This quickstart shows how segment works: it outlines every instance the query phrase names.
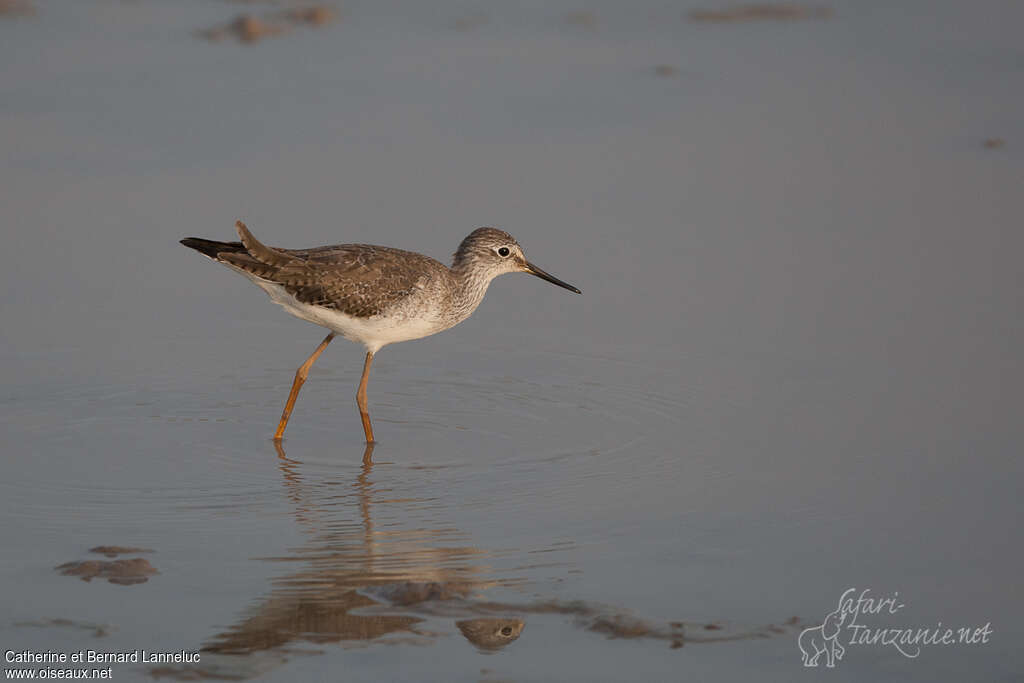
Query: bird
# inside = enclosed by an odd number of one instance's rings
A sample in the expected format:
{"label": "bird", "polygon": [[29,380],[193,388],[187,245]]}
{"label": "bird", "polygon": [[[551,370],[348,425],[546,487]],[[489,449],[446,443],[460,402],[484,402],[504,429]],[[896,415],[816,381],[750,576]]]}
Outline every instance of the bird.
{"label": "bird", "polygon": [[527,260],[519,243],[508,232],[492,227],[479,227],[462,240],[449,266],[420,253],[367,244],[342,244],[302,249],[271,248],[258,241],[241,220],[235,225],[240,241],[226,242],[193,237],[182,239],[180,243],[249,278],[290,314],[328,329],[329,333],[296,372],[293,383],[273,438],[276,443],[282,439],[301,388],[313,364],[337,335],[365,346],[366,354],[356,399],[367,445],[376,444],[368,410],[366,388],[375,354],[386,345],[425,337],[448,329],[468,318],[482,301],[491,281],[500,274],[525,272],[581,295],[581,290],[557,278]]}

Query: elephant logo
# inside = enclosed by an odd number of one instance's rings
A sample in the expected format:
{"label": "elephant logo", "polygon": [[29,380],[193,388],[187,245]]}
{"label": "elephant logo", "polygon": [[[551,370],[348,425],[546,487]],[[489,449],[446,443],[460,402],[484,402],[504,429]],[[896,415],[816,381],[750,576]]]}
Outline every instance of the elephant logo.
{"label": "elephant logo", "polygon": [[826,666],[833,669],[836,661],[841,659],[845,653],[845,649],[838,643],[838,638],[847,615],[840,607],[827,615],[824,621],[821,625],[803,630],[798,637],[798,645],[802,655],[802,662],[805,667],[817,667],[820,657],[824,653]]}

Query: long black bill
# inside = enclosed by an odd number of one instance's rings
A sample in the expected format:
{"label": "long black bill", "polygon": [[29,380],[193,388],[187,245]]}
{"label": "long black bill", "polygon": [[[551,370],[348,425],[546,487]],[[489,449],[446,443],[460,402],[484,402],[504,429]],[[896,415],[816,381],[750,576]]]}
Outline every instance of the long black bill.
{"label": "long black bill", "polygon": [[538,267],[527,261],[525,264],[528,272],[547,281],[581,295],[581,290],[555,277]]}

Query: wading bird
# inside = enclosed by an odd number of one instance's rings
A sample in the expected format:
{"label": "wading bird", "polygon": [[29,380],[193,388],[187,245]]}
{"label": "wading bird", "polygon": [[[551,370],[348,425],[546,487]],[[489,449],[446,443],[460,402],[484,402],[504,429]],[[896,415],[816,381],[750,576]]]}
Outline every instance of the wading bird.
{"label": "wading bird", "polygon": [[367,444],[375,443],[367,406],[366,387],[374,354],[387,344],[421,338],[450,328],[469,317],[481,302],[491,281],[500,274],[527,272],[576,293],[582,292],[527,261],[519,244],[509,233],[490,227],[477,228],[460,243],[450,267],[422,254],[392,248],[360,244],[346,244],[303,249],[287,249],[264,246],[241,221],[235,223],[241,242],[223,242],[191,237],[180,242],[248,277],[288,312],[331,331],[298,370],[273,439],[281,440],[300,390],[308,375],[309,369],[336,335],[363,344],[367,351],[356,398]]}

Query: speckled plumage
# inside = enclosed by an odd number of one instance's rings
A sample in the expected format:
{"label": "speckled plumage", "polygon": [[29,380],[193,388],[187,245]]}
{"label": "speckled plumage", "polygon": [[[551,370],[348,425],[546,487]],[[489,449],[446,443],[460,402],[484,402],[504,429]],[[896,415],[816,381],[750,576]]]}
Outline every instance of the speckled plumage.
{"label": "speckled plumage", "polygon": [[352,316],[364,318],[380,314],[390,305],[413,294],[432,279],[444,280],[446,267],[435,260],[422,255],[397,249],[361,244],[347,244],[304,249],[274,249],[272,253],[291,257],[286,260],[268,262],[250,253],[241,242],[212,243],[215,249],[213,258],[257,278],[281,285],[300,302],[343,312]]}
{"label": "speckled plumage", "polygon": [[[220,242],[188,237],[182,243],[246,275],[270,294],[273,299],[298,317],[323,325],[375,352],[382,346],[369,337],[382,337],[376,331],[386,319],[396,328],[409,323],[410,340],[450,328],[470,316],[482,299],[491,280],[498,275],[519,270],[529,272],[521,248],[510,234],[494,228],[479,228],[464,239],[453,257],[452,268],[419,253],[387,247],[362,244],[345,244],[304,249],[288,249],[265,246],[254,237],[243,223],[236,224],[241,242]],[[495,250],[503,247],[513,250],[508,258],[497,257]],[[393,333],[383,336],[384,344],[402,340]],[[294,304],[321,309],[319,313]]]}
{"label": "speckled plumage", "polygon": [[[181,243],[243,274],[267,292],[271,299],[295,316],[323,326],[333,331],[299,372],[275,438],[280,438],[298,391],[310,366],[335,333],[366,346],[368,356],[360,392],[364,392],[372,355],[387,344],[424,337],[448,329],[470,316],[482,300],[492,279],[507,272],[528,272],[579,294],[579,290],[527,262],[521,248],[510,234],[494,228],[478,228],[465,238],[454,255],[451,268],[423,254],[387,247],[362,244],[346,244],[305,249],[286,249],[265,246],[239,221],[236,225],[240,242],[222,242],[198,238],[184,238]],[[360,403],[368,443],[373,441],[363,398]]]}

